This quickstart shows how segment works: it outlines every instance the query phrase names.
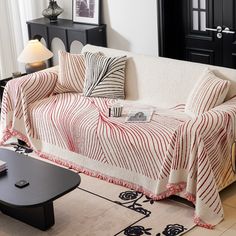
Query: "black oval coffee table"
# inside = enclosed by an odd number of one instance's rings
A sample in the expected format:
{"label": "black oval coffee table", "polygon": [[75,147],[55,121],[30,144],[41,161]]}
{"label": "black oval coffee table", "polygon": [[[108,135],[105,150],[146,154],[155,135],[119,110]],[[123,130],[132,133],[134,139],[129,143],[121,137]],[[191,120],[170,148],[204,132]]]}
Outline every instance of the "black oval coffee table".
{"label": "black oval coffee table", "polygon": [[[58,198],[75,189],[79,185],[81,180],[78,174],[67,169],[48,163],[5,149],[0,149],[0,160],[7,162],[7,166],[8,170],[6,174],[0,176],[0,211],[5,214],[22,221],[41,230],[48,230],[55,222],[54,218],[53,201]],[[25,180],[29,182],[29,185],[23,188],[16,187],[15,183],[20,180]]]}

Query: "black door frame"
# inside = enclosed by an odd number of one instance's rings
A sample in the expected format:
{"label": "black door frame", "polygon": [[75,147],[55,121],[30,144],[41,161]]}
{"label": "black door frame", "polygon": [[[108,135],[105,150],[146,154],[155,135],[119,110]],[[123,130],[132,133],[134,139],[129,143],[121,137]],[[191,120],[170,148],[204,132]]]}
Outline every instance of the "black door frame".
{"label": "black door frame", "polygon": [[[169,57],[177,59],[184,59],[183,49],[184,37],[183,38],[184,32],[184,27],[182,23],[182,12],[184,6],[182,0],[157,0],[158,16],[157,15],[158,27],[158,44],[159,56],[165,57]],[[171,49],[169,46],[170,44],[174,46]],[[175,23],[173,26],[173,22]]]}
{"label": "black door frame", "polygon": [[165,40],[165,25],[164,8],[164,1],[162,0],[157,0],[157,13],[158,37],[158,48],[159,56],[164,56]]}

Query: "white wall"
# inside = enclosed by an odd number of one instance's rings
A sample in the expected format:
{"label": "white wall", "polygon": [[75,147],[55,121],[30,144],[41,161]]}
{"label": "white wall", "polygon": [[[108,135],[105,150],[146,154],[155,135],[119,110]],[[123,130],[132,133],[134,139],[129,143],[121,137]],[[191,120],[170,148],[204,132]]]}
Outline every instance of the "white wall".
{"label": "white wall", "polygon": [[[102,23],[107,24],[107,35],[108,47],[130,51],[154,56],[158,55],[157,15],[157,11],[156,0],[102,0]],[[57,0],[59,6],[61,6],[64,10],[63,14],[59,17],[63,18],[72,19],[72,1],[64,0]]]}
{"label": "white wall", "polygon": [[59,16],[60,18],[71,19],[72,19],[72,1],[74,0],[57,0],[57,4],[62,8],[63,8],[64,12]]}
{"label": "white wall", "polygon": [[24,45],[28,42],[28,34],[26,22],[27,21],[35,18],[42,17],[42,10],[48,5],[48,0],[34,1],[36,0],[8,0],[6,1],[0,0],[0,20],[1,24],[0,29],[0,79],[12,76],[12,72],[19,71],[24,71],[24,64],[18,63],[17,58],[23,49]]}

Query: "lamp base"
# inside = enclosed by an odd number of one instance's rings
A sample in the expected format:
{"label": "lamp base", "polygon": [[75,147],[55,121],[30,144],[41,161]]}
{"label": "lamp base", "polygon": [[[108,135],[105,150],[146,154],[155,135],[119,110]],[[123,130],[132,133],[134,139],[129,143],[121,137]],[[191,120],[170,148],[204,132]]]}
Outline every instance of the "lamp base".
{"label": "lamp base", "polygon": [[43,61],[39,62],[31,63],[27,63],[25,66],[25,69],[27,74],[33,73],[41,70],[46,69],[46,63]]}

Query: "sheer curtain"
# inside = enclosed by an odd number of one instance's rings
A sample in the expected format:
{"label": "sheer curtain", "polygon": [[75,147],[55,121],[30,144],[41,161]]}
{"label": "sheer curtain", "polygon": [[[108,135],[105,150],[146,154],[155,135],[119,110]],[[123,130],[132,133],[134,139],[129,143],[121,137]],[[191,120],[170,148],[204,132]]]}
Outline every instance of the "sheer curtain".
{"label": "sheer curtain", "polygon": [[26,21],[36,18],[41,17],[42,10],[46,8],[48,4],[48,0],[40,0],[42,1],[34,0],[0,0],[0,23],[1,21],[0,30],[0,79],[2,79],[11,76],[12,72],[17,71],[23,71],[24,65],[17,63],[17,58],[20,53],[23,49],[28,40],[28,35]]}

